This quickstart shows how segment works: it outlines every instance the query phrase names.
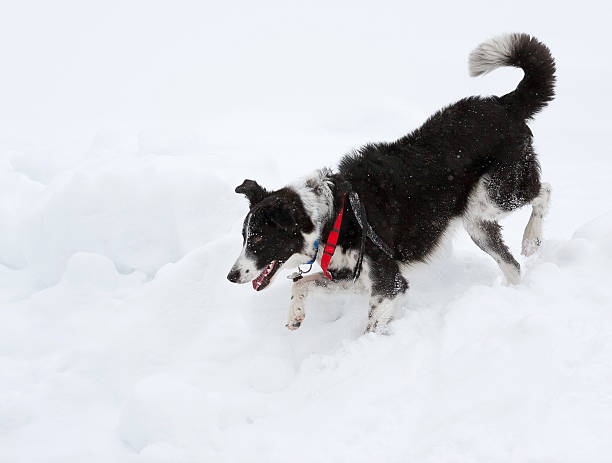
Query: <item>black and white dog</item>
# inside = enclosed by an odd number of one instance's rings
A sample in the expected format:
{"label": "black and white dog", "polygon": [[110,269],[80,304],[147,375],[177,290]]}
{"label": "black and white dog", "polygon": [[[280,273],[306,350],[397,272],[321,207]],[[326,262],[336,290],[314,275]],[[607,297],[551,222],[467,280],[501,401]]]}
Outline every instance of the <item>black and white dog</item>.
{"label": "black and white dog", "polygon": [[[267,191],[253,180],[246,180],[235,190],[249,198],[250,210],[243,223],[243,250],[228,275],[230,282],[243,283],[251,281],[256,291],[266,288],[282,267],[295,267],[316,259],[320,264],[324,254],[333,254],[328,269],[331,279],[320,273],[294,280],[287,327],[297,329],[305,317],[304,302],[311,286],[333,287],[351,284],[356,265],[361,272],[355,283],[370,292],[370,309],[367,331],[383,331],[394,312],[394,300],[409,288],[401,270],[404,265],[426,260],[436,248],[453,220],[459,219],[477,246],[494,258],[508,281],[513,284],[520,282],[520,266],[502,240],[499,217],[530,203],[533,210],[523,236],[522,253],[531,256],[539,246],[542,238],[542,220],[548,209],[550,185],[541,182],[539,165],[532,144],[532,134],[526,123],[554,98],[555,64],[548,47],[527,34],[508,34],[484,42],[468,57],[471,76],[485,74],[503,65],[523,68],[525,75],[515,90],[501,97],[469,97],[456,102],[433,115],[418,129],[394,142],[370,144],[342,158],[336,173],[324,168],[301,181],[276,191]],[[343,215],[335,248],[317,244],[326,240],[332,246],[333,227],[341,210]],[[347,200],[347,193],[356,194],[360,203],[357,208]],[[367,214],[367,222],[363,224],[358,210]],[[368,222],[373,234],[366,233]]]}

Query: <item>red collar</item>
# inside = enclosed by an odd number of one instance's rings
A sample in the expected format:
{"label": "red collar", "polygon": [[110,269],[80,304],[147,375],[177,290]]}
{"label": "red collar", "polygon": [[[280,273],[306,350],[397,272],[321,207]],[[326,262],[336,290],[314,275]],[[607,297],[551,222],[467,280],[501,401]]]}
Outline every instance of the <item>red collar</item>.
{"label": "red collar", "polygon": [[342,197],[341,206],[340,210],[336,218],[325,245],[321,259],[321,267],[325,276],[330,280],[334,280],[328,270],[327,270],[332,257],[333,257],[336,247],[342,222],[343,213],[346,193]]}

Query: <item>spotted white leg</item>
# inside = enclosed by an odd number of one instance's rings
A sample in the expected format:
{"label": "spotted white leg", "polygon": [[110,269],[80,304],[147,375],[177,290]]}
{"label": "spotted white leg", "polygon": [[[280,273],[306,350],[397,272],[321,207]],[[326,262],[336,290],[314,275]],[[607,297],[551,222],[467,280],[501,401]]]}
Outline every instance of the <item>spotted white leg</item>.
{"label": "spotted white leg", "polygon": [[532,201],[532,213],[523,235],[522,246],[522,254],[526,256],[532,256],[540,246],[542,241],[542,227],[543,219],[547,214],[549,206],[551,191],[551,185],[547,183],[542,183],[539,195]]}
{"label": "spotted white leg", "polygon": [[318,273],[306,276],[294,282],[292,286],[291,297],[286,326],[289,330],[295,330],[300,327],[301,324],[305,317],[305,303],[309,290],[314,286],[326,287],[330,282],[325,277],[323,273]]}
{"label": "spotted white leg", "polygon": [[373,332],[385,335],[388,331],[388,325],[393,317],[396,302],[401,295],[405,294],[409,286],[407,281],[400,272],[397,262],[389,259],[384,258],[370,263],[370,270],[371,288],[369,304],[370,308],[368,322],[365,332]]}
{"label": "spotted white leg", "polygon": [[370,299],[370,309],[368,321],[365,332],[372,332],[380,334],[386,334],[388,330],[388,324],[393,317],[394,311],[394,303],[393,299],[380,296],[372,296]]}

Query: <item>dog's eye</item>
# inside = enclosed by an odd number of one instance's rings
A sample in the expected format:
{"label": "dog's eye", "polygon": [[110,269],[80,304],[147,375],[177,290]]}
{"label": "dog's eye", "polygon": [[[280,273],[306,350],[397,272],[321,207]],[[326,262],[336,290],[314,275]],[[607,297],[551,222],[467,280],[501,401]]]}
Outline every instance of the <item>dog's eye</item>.
{"label": "dog's eye", "polygon": [[259,243],[264,238],[261,236],[255,236],[253,240],[254,243]]}

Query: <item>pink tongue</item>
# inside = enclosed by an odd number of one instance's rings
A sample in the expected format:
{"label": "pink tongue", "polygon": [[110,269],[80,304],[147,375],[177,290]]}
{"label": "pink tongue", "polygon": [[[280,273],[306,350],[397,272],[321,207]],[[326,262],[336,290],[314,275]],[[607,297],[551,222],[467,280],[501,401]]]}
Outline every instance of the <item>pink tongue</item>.
{"label": "pink tongue", "polygon": [[256,279],[252,280],[252,285],[254,290],[258,290],[259,287],[264,280],[265,278],[274,267],[275,263],[274,262],[268,271],[268,267],[267,266],[264,270]]}

